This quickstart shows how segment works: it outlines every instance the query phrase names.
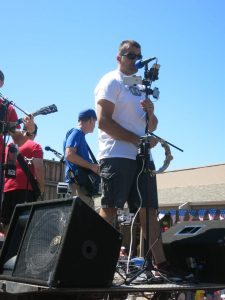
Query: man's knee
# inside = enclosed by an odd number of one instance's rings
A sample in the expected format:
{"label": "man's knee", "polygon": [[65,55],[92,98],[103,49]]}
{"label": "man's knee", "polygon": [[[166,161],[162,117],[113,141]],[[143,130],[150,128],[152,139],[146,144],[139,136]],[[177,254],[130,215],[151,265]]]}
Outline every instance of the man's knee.
{"label": "man's knee", "polygon": [[117,209],[115,208],[101,208],[99,212],[99,215],[106,221],[112,225],[113,225],[117,213]]}

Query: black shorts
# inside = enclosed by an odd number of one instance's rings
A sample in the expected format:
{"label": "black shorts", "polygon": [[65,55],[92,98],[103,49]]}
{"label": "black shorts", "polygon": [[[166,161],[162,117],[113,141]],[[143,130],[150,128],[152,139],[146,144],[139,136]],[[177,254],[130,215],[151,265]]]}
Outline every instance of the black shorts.
{"label": "black shorts", "polygon": [[154,162],[148,161],[148,166],[146,171],[143,167],[143,163],[142,159],[135,160],[124,158],[106,158],[99,161],[100,166],[100,170],[102,181],[102,191],[101,206],[104,208],[112,207],[119,208],[123,208],[125,203],[127,202],[131,212],[140,207],[149,207],[157,209],[158,207],[157,185],[156,180],[156,176],[150,171],[155,169]]}
{"label": "black shorts", "polygon": [[17,204],[22,204],[26,202],[33,202],[35,201],[35,197],[33,193],[33,191],[21,190],[14,190],[4,193],[4,195],[1,208],[1,222],[6,225],[8,225],[10,221],[13,214],[14,209]]}

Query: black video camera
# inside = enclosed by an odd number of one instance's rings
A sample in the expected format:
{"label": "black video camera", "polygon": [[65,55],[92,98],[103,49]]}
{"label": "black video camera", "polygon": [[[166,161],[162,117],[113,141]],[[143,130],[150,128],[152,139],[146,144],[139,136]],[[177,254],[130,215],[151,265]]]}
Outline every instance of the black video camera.
{"label": "black video camera", "polygon": [[145,70],[145,80],[155,81],[159,79],[158,76],[160,65],[155,63],[156,64],[153,64],[151,68],[148,70],[149,69]]}
{"label": "black video camera", "polygon": [[153,66],[148,70],[146,67],[144,74],[144,78],[142,82],[145,87],[145,91],[147,95],[151,95],[154,97],[152,98],[158,99],[160,93],[158,88],[156,87],[153,89],[151,89],[151,86],[152,82],[159,79],[158,77],[160,65],[155,63],[155,64],[151,65]]}

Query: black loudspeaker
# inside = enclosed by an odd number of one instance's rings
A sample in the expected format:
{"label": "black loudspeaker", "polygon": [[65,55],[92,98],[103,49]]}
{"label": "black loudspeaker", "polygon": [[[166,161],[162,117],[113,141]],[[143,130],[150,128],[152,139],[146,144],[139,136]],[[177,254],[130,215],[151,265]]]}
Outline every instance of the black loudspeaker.
{"label": "black loudspeaker", "polygon": [[0,259],[0,279],[3,278],[13,281],[51,287],[65,287],[69,288],[78,287],[106,287],[111,285],[113,279],[122,241],[122,237],[120,233],[110,225],[78,197],[74,197],[69,199],[48,201],[32,203],[24,205],[17,205],[13,215],[5,242],[2,249],[2,253]]}
{"label": "black loudspeaker", "polygon": [[186,221],[178,223],[162,234],[163,240],[163,244],[167,260],[173,265],[184,270],[194,272],[198,281],[208,283],[225,283],[225,220],[217,220],[213,221]]}

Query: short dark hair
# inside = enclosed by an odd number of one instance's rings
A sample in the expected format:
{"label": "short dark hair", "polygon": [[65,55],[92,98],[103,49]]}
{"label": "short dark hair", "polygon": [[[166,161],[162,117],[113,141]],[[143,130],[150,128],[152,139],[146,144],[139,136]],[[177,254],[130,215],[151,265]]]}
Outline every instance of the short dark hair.
{"label": "short dark hair", "polygon": [[4,75],[4,74],[0,69],[0,79],[3,83],[5,78]]}
{"label": "short dark hair", "polygon": [[130,47],[132,46],[137,48],[140,49],[141,49],[141,45],[137,42],[133,40],[125,40],[121,42],[119,46],[119,54],[121,55],[126,53],[126,52],[129,48]]}

